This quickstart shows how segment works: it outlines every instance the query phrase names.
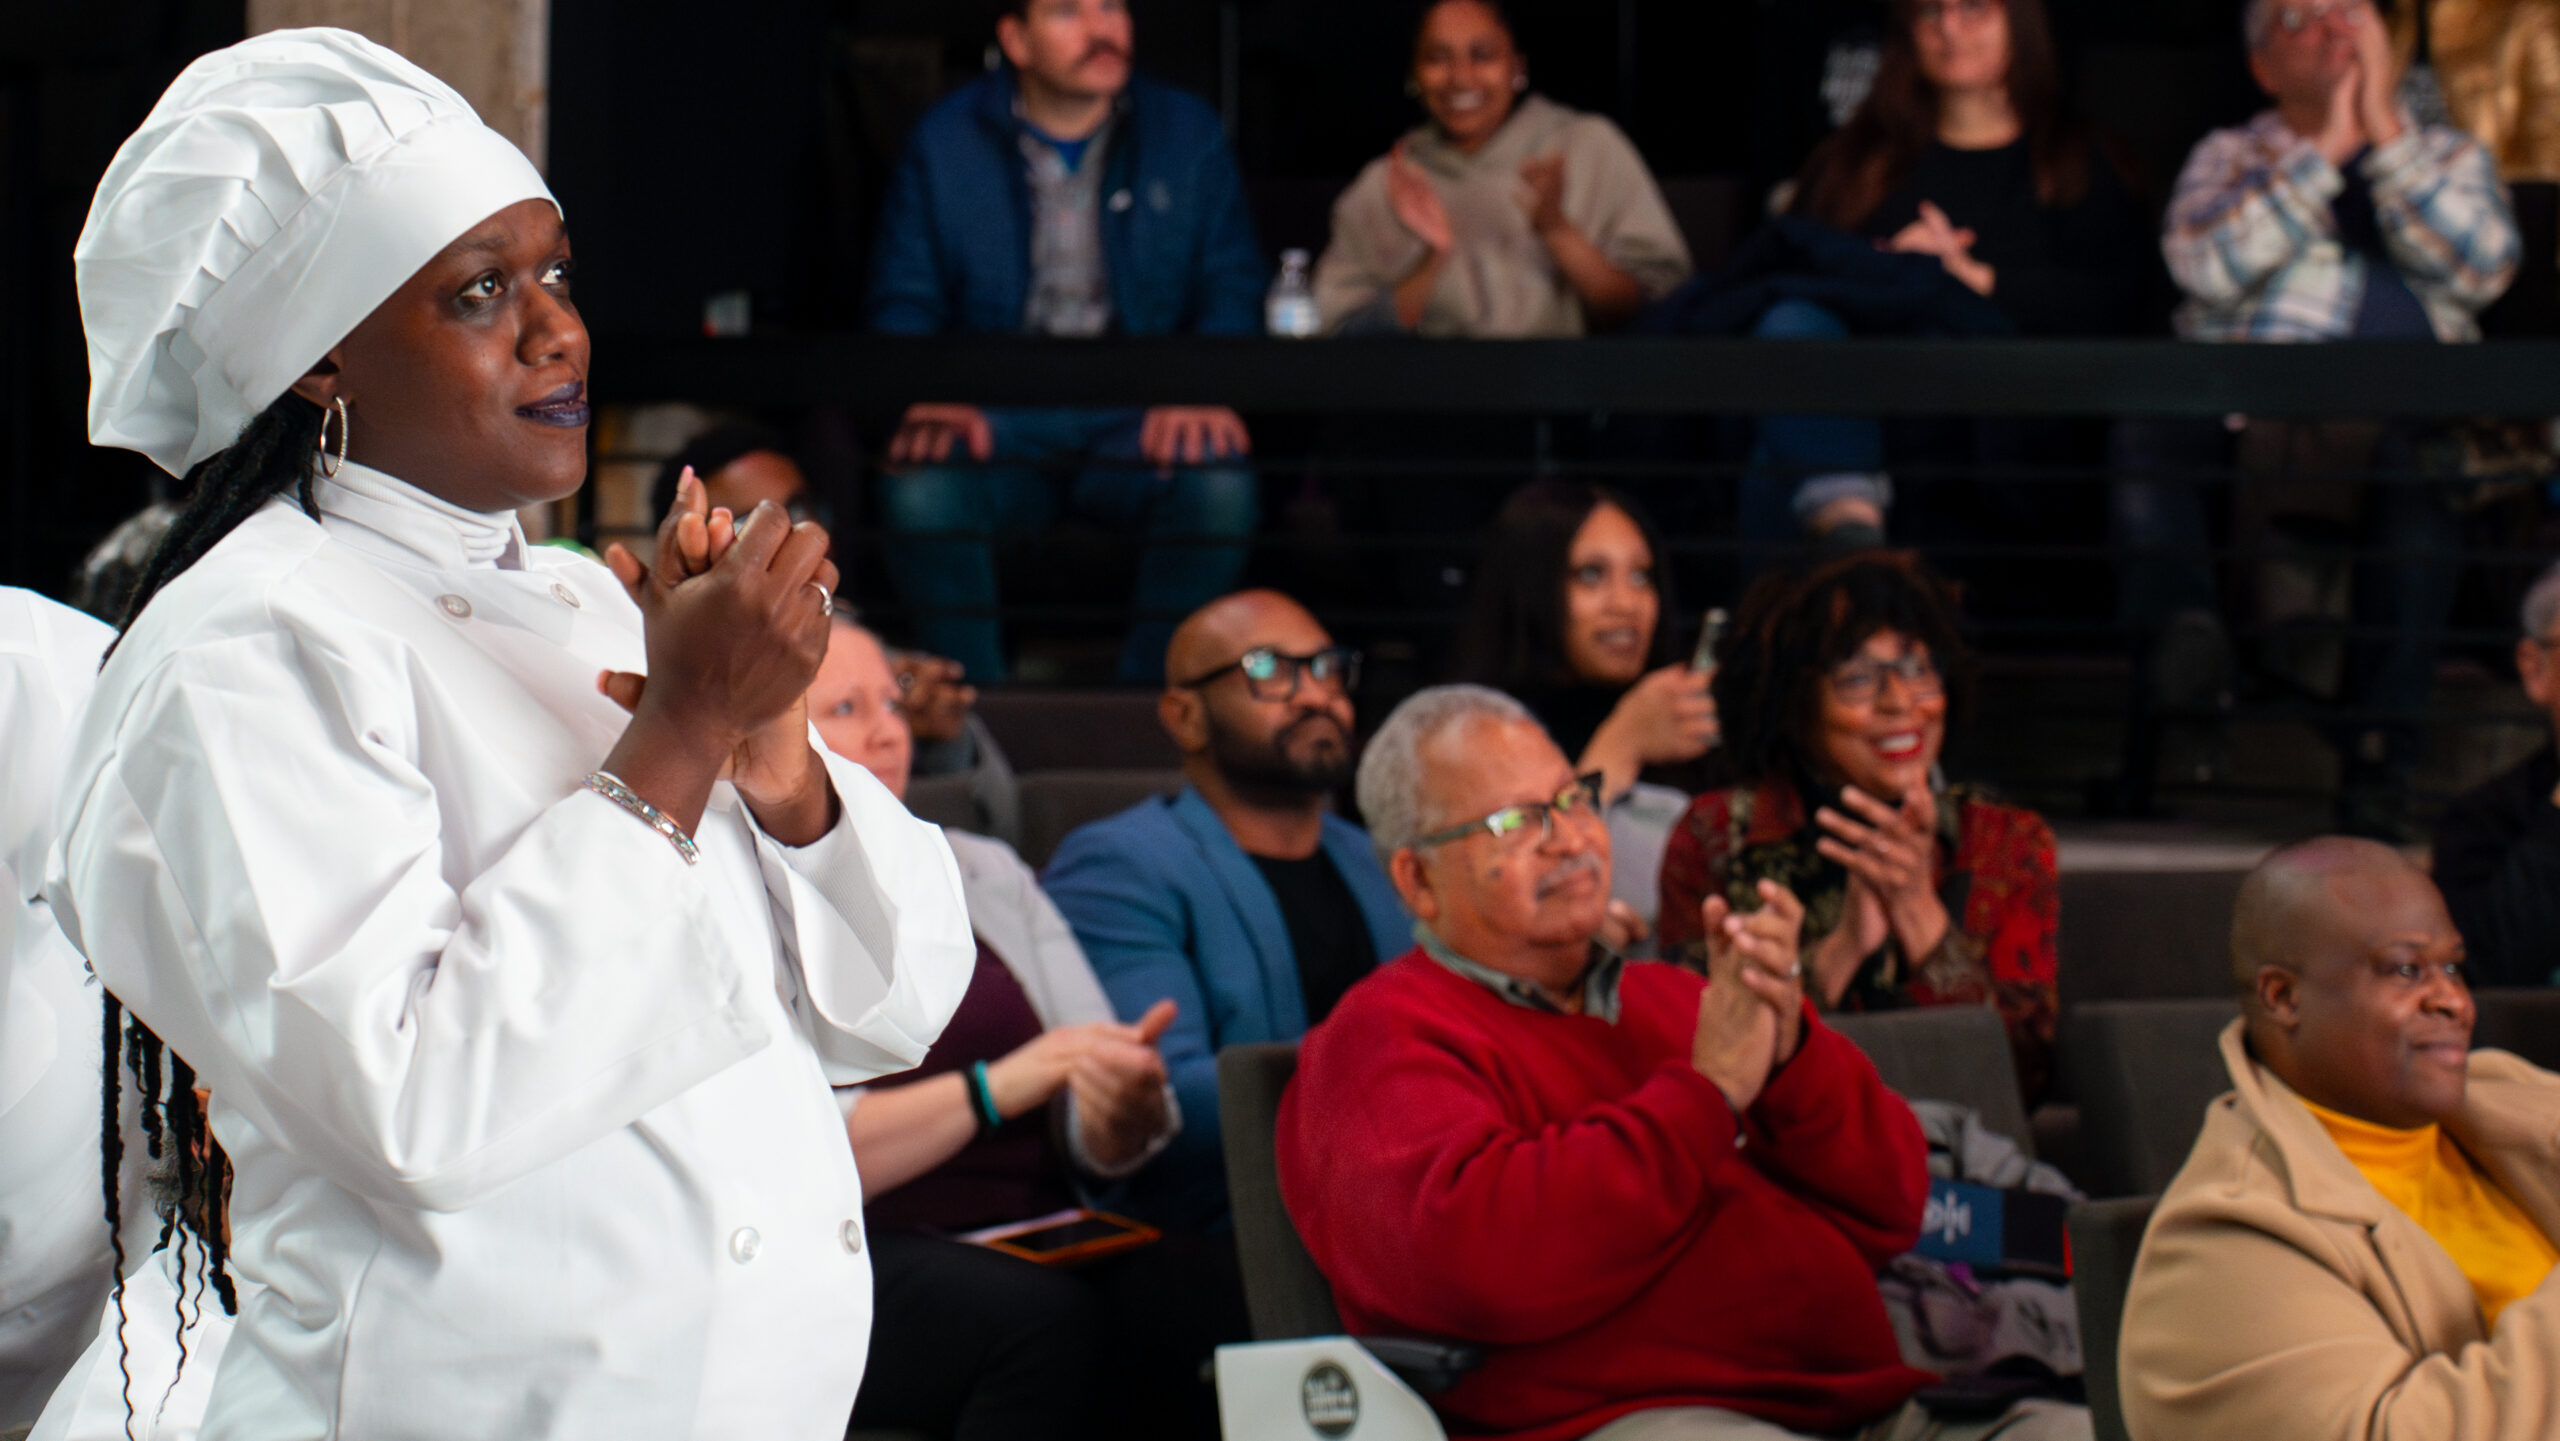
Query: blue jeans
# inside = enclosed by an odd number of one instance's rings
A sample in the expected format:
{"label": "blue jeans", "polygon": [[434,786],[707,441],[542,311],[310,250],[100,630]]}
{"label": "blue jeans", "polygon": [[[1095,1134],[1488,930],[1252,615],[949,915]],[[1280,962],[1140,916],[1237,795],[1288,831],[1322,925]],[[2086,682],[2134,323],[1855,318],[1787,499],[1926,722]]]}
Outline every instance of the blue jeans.
{"label": "blue jeans", "polygon": [[[1761,418],[1741,483],[1740,524],[1744,540],[1761,545],[1782,545],[1803,536],[1806,524],[1826,505],[1844,499],[1867,500],[1881,509],[1891,504],[1891,485],[1883,473],[1882,425],[1873,418],[1832,415],[1774,415]],[[1763,313],[1752,333],[1758,339],[1837,339],[1849,336],[1848,327],[1828,310],[1803,300],[1776,301]]]}
{"label": "blue jeans", "polygon": [[882,480],[883,520],[893,539],[886,560],[901,601],[916,614],[916,645],[960,662],[974,681],[999,682],[1007,673],[997,613],[997,579],[990,540],[1045,530],[1064,511],[1148,539],[1135,576],[1135,616],[1118,667],[1124,683],[1160,682],[1164,651],[1174,625],[1191,611],[1236,587],[1259,516],[1258,480],[1249,468],[1230,465],[1186,466],[1160,477],[1140,454],[1141,410],[988,409],[993,456],[986,466],[931,466],[887,474]]}

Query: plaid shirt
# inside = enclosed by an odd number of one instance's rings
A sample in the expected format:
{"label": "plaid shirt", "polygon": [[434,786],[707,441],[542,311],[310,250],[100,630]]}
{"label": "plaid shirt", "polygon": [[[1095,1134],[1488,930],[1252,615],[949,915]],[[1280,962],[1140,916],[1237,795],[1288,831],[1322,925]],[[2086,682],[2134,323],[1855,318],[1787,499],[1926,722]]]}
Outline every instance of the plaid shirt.
{"label": "plaid shirt", "polygon": [[[2245,126],[2217,130],[2198,145],[2181,172],[2167,217],[2162,251],[2186,298],[2175,316],[2180,335],[2200,340],[2327,341],[2350,336],[2364,295],[2367,259],[2341,245],[2330,205],[2345,185],[2341,173],[2272,109]],[[2508,198],[2487,152],[2471,137],[2447,126],[2414,124],[2404,117],[2401,136],[2366,153],[2362,161],[2386,250],[2443,342],[2478,340],[2477,314],[2503,293],[2519,264],[2520,243]]]}

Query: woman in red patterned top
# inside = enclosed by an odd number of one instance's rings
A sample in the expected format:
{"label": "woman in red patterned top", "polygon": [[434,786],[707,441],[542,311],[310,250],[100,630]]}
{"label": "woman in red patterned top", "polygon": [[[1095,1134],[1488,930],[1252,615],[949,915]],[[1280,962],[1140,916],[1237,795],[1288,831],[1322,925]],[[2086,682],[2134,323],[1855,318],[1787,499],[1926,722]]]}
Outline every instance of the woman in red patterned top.
{"label": "woman in red patterned top", "polygon": [[1951,710],[1960,715],[1971,672],[1948,587],[1904,553],[1863,552],[1799,574],[1765,577],[1744,600],[1714,685],[1727,745],[1745,783],[1698,796],[1673,831],[1663,862],[1659,932],[1664,956],[1703,970],[1702,902],[1713,893],[1745,906],[1762,878],[1785,884],[1806,906],[1802,947],[1808,994],[1823,1008],[1855,1011],[1990,1002],[2002,1013],[2029,1106],[2049,1084],[2056,1015],[2057,886],[2053,834],[2040,816],[1945,782],[1937,766]]}

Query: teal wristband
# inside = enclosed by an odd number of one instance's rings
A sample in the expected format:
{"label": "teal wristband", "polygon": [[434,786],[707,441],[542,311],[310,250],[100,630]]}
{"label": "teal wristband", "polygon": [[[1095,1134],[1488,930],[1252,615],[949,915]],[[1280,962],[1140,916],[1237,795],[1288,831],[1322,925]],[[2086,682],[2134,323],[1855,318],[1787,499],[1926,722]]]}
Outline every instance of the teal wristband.
{"label": "teal wristband", "polygon": [[973,1109],[983,1130],[991,1130],[1000,1126],[1003,1120],[994,1103],[988,1077],[988,1064],[984,1061],[973,1062],[964,1074]]}

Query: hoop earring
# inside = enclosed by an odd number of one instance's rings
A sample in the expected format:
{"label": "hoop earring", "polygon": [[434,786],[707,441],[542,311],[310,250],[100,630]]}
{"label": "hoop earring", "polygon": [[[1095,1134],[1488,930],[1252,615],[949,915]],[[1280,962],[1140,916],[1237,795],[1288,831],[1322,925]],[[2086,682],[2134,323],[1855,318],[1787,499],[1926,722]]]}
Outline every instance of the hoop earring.
{"label": "hoop earring", "polygon": [[324,410],[322,424],[318,438],[319,472],[323,478],[335,478],[346,462],[348,441],[350,429],[347,404],[342,397],[335,397],[333,403],[339,434],[334,465],[331,460],[328,438],[330,411]]}

